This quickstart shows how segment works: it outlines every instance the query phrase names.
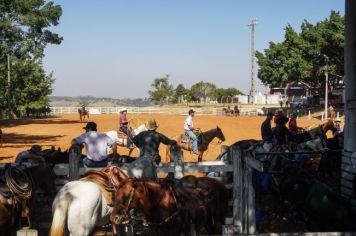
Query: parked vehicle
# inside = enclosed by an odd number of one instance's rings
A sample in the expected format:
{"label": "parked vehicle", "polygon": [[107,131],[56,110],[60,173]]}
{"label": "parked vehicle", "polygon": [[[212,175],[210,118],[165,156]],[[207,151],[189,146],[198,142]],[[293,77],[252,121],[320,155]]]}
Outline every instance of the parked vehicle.
{"label": "parked vehicle", "polygon": [[292,101],[290,105],[292,109],[293,108],[305,108],[310,106],[310,105],[307,99],[295,99],[297,100]]}

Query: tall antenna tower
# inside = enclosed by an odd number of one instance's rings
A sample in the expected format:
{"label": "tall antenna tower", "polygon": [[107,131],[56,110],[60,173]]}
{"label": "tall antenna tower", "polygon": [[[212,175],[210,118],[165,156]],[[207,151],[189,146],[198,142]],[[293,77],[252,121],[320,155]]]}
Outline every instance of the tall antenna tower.
{"label": "tall antenna tower", "polygon": [[257,23],[257,19],[255,18],[251,18],[248,25],[251,29],[251,80],[250,99],[250,103],[254,104],[255,96],[256,92],[256,88],[255,84],[256,82],[256,78],[255,55],[255,26]]}

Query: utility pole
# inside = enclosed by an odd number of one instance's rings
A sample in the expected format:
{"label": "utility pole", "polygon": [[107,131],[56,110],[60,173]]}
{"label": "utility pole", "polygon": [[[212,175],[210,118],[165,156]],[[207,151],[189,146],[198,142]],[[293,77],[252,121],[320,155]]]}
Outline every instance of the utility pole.
{"label": "utility pole", "polygon": [[324,54],[323,57],[324,55],[325,65],[325,120],[329,119],[328,118],[328,66],[329,60],[328,56]]}
{"label": "utility pole", "polygon": [[251,18],[248,25],[251,29],[251,82],[250,99],[250,103],[254,104],[254,99],[256,92],[255,84],[256,82],[255,60],[255,26],[257,23],[257,19],[255,18]]}
{"label": "utility pole", "polygon": [[12,115],[13,111],[12,113],[11,95],[11,86],[10,71],[11,67],[10,69],[10,63],[11,63],[10,59],[10,55],[11,54],[7,53],[7,65],[8,63],[7,67],[8,71],[7,75],[8,79],[7,90],[8,109],[8,115],[9,119],[12,119],[13,116]]}

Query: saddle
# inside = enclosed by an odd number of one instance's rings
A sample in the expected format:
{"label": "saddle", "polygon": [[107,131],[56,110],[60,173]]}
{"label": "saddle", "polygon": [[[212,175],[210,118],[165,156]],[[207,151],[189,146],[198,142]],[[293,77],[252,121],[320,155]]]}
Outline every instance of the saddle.
{"label": "saddle", "polygon": [[110,206],[113,202],[113,199],[115,192],[118,187],[120,183],[120,179],[124,179],[129,177],[118,167],[114,166],[110,166],[99,171],[93,170],[88,171],[84,175],[80,180],[83,181],[89,181],[94,183],[98,185],[103,194],[105,199]]}
{"label": "saddle", "polygon": [[180,141],[181,139],[181,143],[185,143],[186,144],[191,143],[191,141],[190,137],[186,134],[181,134]]}

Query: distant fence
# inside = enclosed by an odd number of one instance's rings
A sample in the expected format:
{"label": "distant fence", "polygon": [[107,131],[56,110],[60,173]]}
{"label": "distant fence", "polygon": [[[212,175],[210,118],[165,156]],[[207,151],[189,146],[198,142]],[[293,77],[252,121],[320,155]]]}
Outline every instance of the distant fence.
{"label": "distant fence", "polygon": [[[188,111],[191,107],[126,107],[129,113],[134,114],[162,114],[183,115],[187,115]],[[118,114],[123,107],[86,107],[90,114]],[[226,115],[223,111],[222,107],[206,108],[208,107],[199,107],[194,109],[198,115]],[[50,107],[52,115],[63,114],[77,114],[80,107]],[[250,116],[263,115],[263,111],[261,109],[251,108],[241,108],[239,115],[244,116]]]}

